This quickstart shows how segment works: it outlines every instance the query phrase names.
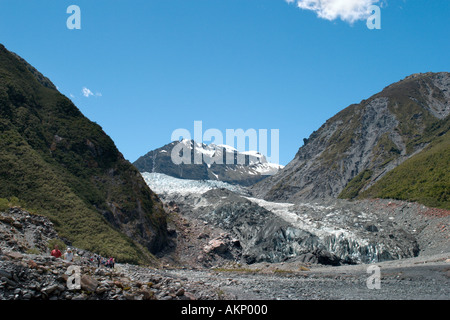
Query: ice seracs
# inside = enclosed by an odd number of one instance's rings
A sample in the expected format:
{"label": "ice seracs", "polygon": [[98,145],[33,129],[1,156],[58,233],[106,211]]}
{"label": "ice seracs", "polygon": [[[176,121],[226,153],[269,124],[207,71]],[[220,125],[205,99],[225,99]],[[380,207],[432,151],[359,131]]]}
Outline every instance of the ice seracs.
{"label": "ice seracs", "polygon": [[247,195],[248,193],[243,187],[216,180],[200,180],[180,179],[159,173],[151,173],[145,172],[141,174],[147,184],[152,190],[158,194],[183,194],[181,195],[193,194],[200,195],[212,189],[219,189],[224,188],[242,195]]}

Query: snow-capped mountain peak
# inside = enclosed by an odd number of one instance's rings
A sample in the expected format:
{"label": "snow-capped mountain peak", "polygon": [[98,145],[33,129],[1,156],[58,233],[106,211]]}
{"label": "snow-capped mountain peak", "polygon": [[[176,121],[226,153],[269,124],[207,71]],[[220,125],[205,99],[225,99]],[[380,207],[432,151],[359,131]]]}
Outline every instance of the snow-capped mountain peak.
{"label": "snow-capped mountain peak", "polygon": [[[257,151],[247,151],[241,152],[233,147],[221,144],[217,145],[213,143],[209,144],[199,143],[192,140],[185,139],[170,143],[161,148],[151,151],[144,156],[138,159],[134,164],[141,172],[146,172],[163,173],[173,177],[180,178],[198,180],[216,180],[249,186],[261,180],[270,175],[277,173],[283,166],[277,164],[269,163],[264,155]],[[176,164],[171,156],[180,157],[180,161]]]}

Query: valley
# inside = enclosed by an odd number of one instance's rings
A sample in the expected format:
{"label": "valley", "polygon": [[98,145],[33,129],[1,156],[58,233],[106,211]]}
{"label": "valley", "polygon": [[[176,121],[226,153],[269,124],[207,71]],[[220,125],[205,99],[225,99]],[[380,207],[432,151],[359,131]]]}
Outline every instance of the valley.
{"label": "valley", "polygon": [[[167,274],[211,285],[224,295],[240,300],[433,300],[449,299],[450,290],[449,226],[449,211],[429,208],[422,205],[399,201],[377,199],[350,202],[346,200],[299,204],[277,203],[250,197],[247,190],[223,183],[217,188],[208,181],[183,180],[174,184],[174,178],[158,174],[143,173],[144,177],[149,186],[161,196],[172,218],[169,224],[175,243],[173,251],[165,252],[160,258],[167,267]],[[298,248],[304,243],[295,238],[295,245],[290,244],[288,232],[283,233],[284,239],[271,238],[275,232],[270,227],[287,223],[292,229],[311,234],[307,239],[317,238],[316,246],[328,251],[320,253],[310,247]],[[369,289],[367,283],[370,276],[368,266],[379,266],[381,289]],[[240,200],[247,204],[246,215],[236,206]],[[233,211],[237,212],[244,221],[233,219]],[[264,216],[258,218],[258,210],[268,210]],[[279,245],[267,246],[267,242],[279,241]],[[178,194],[174,185],[183,186]],[[251,230],[256,226],[261,228],[255,232]],[[270,219],[269,212],[274,214]],[[239,240],[239,246],[234,245]]]}
{"label": "valley", "polygon": [[[143,266],[118,262],[113,270],[88,262],[93,253],[75,248],[75,261],[70,263],[50,256],[46,250],[47,241],[54,238],[56,234],[52,223],[47,219],[16,208],[0,215],[0,300],[181,300],[201,303],[206,300],[245,300],[249,301],[270,300],[447,300],[450,293],[450,253],[422,255],[416,257],[385,261],[369,264],[380,268],[380,289],[369,289],[368,284],[371,274],[368,270],[368,264],[332,266],[310,263],[295,259],[275,263],[263,262],[248,264],[231,261],[229,256],[219,258],[213,250],[207,263],[214,263],[209,268],[193,260],[201,246],[196,232],[204,232],[200,238],[217,235],[218,229],[197,225],[198,221],[183,219],[179,220],[176,251],[164,254],[159,260],[159,265]],[[67,268],[74,265],[79,266],[82,274],[80,290],[68,290],[66,284],[68,277]],[[42,254],[36,254],[38,247]],[[29,247],[37,248],[30,252]]]}
{"label": "valley", "polygon": [[[446,72],[411,75],[358,104],[351,105],[328,120],[304,142],[291,162],[284,166],[268,162],[265,156],[253,150],[239,151],[230,146],[200,143],[187,139],[172,142],[148,152],[132,164],[123,156],[102,127],[91,121],[45,77],[23,59],[0,45],[0,300],[147,300],[296,299],[449,299],[450,241],[450,163],[449,150],[450,74]],[[67,267],[80,266],[82,286],[73,292],[67,287]],[[49,255],[54,242],[75,252],[74,261],[66,261]],[[379,266],[381,289],[367,288],[368,266]],[[96,265],[93,256],[116,259],[114,269]],[[173,162],[172,154],[182,156],[187,162]]]}

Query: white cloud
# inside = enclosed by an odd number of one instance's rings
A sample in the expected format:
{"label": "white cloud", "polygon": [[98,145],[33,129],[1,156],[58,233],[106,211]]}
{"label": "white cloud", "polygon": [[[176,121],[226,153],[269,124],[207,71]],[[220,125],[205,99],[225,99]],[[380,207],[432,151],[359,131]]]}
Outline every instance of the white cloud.
{"label": "white cloud", "polygon": [[100,92],[96,92],[95,94],[89,89],[85,87],[83,87],[82,90],[82,95],[87,98],[91,96],[100,97],[102,97],[102,93]]}
{"label": "white cloud", "polygon": [[340,19],[351,24],[359,20],[365,20],[373,13],[369,10],[371,5],[375,5],[381,1],[379,0],[284,0],[289,4],[296,2],[297,7],[301,8],[301,9],[314,11],[319,17],[330,21]]}
{"label": "white cloud", "polygon": [[94,96],[93,95],[93,94],[91,90],[85,87],[82,88],[82,93],[84,97]]}

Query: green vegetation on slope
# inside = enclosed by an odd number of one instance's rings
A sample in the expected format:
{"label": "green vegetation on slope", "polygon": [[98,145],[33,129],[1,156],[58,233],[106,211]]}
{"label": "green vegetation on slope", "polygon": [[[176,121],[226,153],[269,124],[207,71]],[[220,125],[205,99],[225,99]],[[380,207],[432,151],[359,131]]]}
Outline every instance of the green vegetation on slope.
{"label": "green vegetation on slope", "polygon": [[[419,202],[433,207],[448,208],[449,182],[449,146],[447,142],[450,123],[450,117],[439,120],[422,106],[429,104],[426,99],[431,93],[427,90],[432,90],[431,95],[442,102],[446,101],[440,90],[434,86],[430,78],[431,74],[423,74],[416,77],[409,77],[399,82],[386,87],[381,93],[375,95],[371,98],[389,97],[388,109],[399,123],[395,129],[406,146],[406,154],[410,155],[427,145],[426,149],[392,171],[375,184],[368,190],[363,192],[375,177],[374,173],[382,169],[388,164],[401,156],[402,152],[390,138],[390,133],[383,134],[372,151],[372,159],[369,167],[350,180],[338,197],[344,199],[372,197],[391,198]],[[332,119],[340,119],[344,130],[338,128],[331,138],[331,145],[324,153],[332,163],[344,156],[352,141],[358,139],[358,126],[361,116],[351,105],[345,112],[341,112]],[[349,110],[355,114],[349,116]]]}
{"label": "green vegetation on slope", "polygon": [[388,198],[418,202],[431,207],[450,209],[450,137],[448,132],[432,143],[424,150],[406,161],[388,173],[374,185],[366,191],[361,194],[360,198]]}
{"label": "green vegetation on slope", "polygon": [[31,67],[0,45],[0,198],[18,197],[25,208],[47,216],[53,221],[60,236],[69,239],[75,246],[96,252],[106,256],[111,255],[116,257],[118,261],[139,262],[147,261],[151,255],[148,251],[156,251],[165,244],[165,216],[158,198],[150,191],[138,172],[129,162],[124,159],[111,140],[98,125],[86,119],[71,101],[54,89],[50,82]]}
{"label": "green vegetation on slope", "polygon": [[120,259],[138,261],[139,255],[137,249],[131,249],[133,244],[117,231],[112,228],[94,209],[87,206],[61,178],[60,174],[42,159],[16,132],[1,130],[0,139],[0,164],[1,170],[0,193],[2,197],[16,195],[20,196],[26,208],[48,216],[52,221],[59,232],[60,236],[71,240],[75,246],[88,249],[106,255],[113,254]]}
{"label": "green vegetation on slope", "polygon": [[372,177],[373,173],[371,170],[365,170],[359,174],[348,183],[344,189],[337,198],[344,199],[352,199],[358,196],[359,192],[365,187],[368,182],[370,182],[370,178]]}

